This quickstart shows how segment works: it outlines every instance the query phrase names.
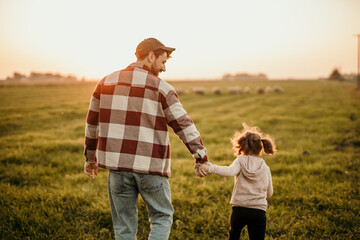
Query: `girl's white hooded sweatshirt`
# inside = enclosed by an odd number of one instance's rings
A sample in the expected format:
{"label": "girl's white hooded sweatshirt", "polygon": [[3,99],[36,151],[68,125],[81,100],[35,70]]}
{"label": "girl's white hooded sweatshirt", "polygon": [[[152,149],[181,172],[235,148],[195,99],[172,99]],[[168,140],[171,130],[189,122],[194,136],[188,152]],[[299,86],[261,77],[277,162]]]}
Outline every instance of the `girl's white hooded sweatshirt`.
{"label": "girl's white hooded sweatshirt", "polygon": [[271,197],[273,193],[272,179],[270,169],[262,158],[249,155],[241,155],[236,158],[231,166],[224,166],[210,165],[209,169],[209,173],[211,173],[222,176],[235,176],[235,182],[230,203],[232,206],[236,206],[259,209],[266,211],[267,209],[267,198]]}

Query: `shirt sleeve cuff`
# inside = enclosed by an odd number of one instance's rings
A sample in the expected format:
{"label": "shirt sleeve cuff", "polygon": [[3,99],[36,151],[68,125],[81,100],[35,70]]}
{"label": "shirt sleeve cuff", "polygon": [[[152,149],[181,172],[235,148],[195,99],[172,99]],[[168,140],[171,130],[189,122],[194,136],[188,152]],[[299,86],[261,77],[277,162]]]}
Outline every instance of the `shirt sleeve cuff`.
{"label": "shirt sleeve cuff", "polygon": [[198,158],[196,159],[196,163],[203,163],[201,164],[208,162],[208,159],[206,154],[203,158]]}
{"label": "shirt sleeve cuff", "polygon": [[215,165],[214,165],[210,163],[209,162],[209,166],[208,173],[212,173],[210,174],[215,173]]}
{"label": "shirt sleeve cuff", "polygon": [[206,148],[202,148],[204,149],[198,149],[193,155],[193,156],[196,160],[197,163],[204,163],[208,161]]}
{"label": "shirt sleeve cuff", "polygon": [[95,155],[96,150],[91,150],[87,149],[86,145],[84,151],[85,161],[90,163],[94,163],[96,162]]}

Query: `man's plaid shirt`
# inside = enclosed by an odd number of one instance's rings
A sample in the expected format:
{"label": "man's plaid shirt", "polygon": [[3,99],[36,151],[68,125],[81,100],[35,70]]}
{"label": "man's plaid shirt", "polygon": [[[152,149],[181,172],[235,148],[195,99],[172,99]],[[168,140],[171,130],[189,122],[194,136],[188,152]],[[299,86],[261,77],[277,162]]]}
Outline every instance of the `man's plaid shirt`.
{"label": "man's plaid shirt", "polygon": [[100,80],[92,96],[86,122],[85,136],[85,156],[88,162],[97,162],[99,167],[116,170],[122,170],[143,173],[171,176],[170,165],[170,146],[167,125],[171,127],[197,160],[201,162],[207,162],[206,150],[203,144],[200,135],[191,119],[187,114],[180,102],[174,88],[169,84],[151,73],[149,68],[140,63],[133,63],[125,69],[113,73]]}

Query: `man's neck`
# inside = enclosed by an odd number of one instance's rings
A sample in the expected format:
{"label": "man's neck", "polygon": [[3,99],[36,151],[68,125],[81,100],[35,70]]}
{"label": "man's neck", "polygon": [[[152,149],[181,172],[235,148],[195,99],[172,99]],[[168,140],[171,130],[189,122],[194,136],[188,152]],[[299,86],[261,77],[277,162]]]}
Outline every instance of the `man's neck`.
{"label": "man's neck", "polygon": [[150,69],[151,69],[151,65],[148,61],[144,60],[137,60],[137,63],[141,63],[142,64]]}

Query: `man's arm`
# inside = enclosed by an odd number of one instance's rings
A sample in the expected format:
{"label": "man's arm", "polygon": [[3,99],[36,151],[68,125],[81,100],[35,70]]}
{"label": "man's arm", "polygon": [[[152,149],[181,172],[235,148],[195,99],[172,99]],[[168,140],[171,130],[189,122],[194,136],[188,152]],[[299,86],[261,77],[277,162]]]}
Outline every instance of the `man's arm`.
{"label": "man's arm", "polygon": [[196,160],[196,162],[203,163],[207,162],[207,156],[206,149],[203,144],[200,134],[196,128],[194,123],[183,107],[179,100],[175,90],[171,89],[168,93],[162,102],[165,115],[167,123],[174,131],[191,153]]}
{"label": "man's arm", "polygon": [[91,98],[89,109],[87,114],[85,132],[85,136],[84,155],[86,159],[84,167],[84,171],[90,178],[94,179],[94,174],[97,175],[97,166],[95,158],[95,154],[97,145],[98,137],[98,122],[99,114],[100,92],[100,84],[98,84],[95,89]]}

